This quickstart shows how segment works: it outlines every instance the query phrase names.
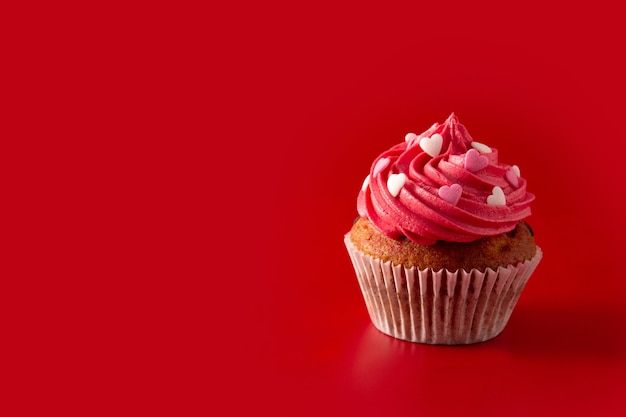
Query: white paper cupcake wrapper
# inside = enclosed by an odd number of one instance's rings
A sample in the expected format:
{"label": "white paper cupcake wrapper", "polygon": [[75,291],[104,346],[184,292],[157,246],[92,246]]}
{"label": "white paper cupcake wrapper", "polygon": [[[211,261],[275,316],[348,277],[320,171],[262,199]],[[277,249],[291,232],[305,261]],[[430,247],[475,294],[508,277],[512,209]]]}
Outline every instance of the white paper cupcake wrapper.
{"label": "white paper cupcake wrapper", "polygon": [[468,344],[488,340],[498,335],[505,327],[525,285],[542,257],[542,250],[537,246],[537,254],[530,260],[494,270],[489,268],[483,272],[476,269],[455,271],[407,268],[374,258],[358,250],[351,241],[348,232],[344,241],[352,261],[370,318],[377,329],[393,337],[414,342],[432,344]]}

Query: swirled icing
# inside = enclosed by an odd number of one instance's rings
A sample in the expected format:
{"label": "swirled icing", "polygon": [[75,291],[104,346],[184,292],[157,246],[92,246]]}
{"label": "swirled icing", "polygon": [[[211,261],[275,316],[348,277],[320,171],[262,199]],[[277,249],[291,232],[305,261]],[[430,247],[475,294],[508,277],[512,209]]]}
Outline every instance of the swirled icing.
{"label": "swirled icing", "polygon": [[360,216],[369,219],[383,234],[395,239],[405,236],[412,241],[424,245],[430,245],[439,240],[457,242],[468,242],[481,238],[511,231],[518,222],[531,214],[530,204],[534,199],[534,195],[526,191],[526,181],[522,178],[518,167],[499,163],[497,150],[479,142],[475,142],[453,112],[443,124],[436,123],[420,135],[408,133],[404,142],[396,145],[384,152],[375,159],[358,195],[357,209]]}

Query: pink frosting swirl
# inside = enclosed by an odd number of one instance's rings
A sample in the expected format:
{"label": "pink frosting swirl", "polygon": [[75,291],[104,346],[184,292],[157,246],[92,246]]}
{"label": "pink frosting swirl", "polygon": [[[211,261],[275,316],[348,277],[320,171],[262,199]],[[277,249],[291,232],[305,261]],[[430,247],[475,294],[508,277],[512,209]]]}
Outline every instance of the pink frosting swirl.
{"label": "pink frosting swirl", "polygon": [[357,207],[360,216],[368,219],[384,234],[395,239],[403,235],[418,244],[430,245],[439,240],[458,242],[466,242],[511,231],[519,221],[530,215],[530,204],[534,199],[534,195],[526,191],[526,181],[520,177],[518,167],[499,163],[497,150],[474,141],[454,113],[442,124],[436,123],[420,135],[407,134],[406,141],[395,146],[381,154],[374,162],[358,196]]}

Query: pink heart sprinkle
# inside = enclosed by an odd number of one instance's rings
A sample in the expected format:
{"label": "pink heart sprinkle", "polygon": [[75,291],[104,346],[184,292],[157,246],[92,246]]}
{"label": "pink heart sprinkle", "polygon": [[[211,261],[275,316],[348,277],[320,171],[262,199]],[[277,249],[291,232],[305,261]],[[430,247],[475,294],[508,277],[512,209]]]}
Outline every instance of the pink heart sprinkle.
{"label": "pink heart sprinkle", "polygon": [[510,167],[505,173],[505,177],[508,182],[517,189],[519,186],[519,178],[513,167]]}
{"label": "pink heart sprinkle", "polygon": [[439,188],[438,193],[439,197],[452,205],[456,205],[460,199],[462,192],[462,186],[458,184],[453,184],[450,186],[445,185]]}
{"label": "pink heart sprinkle", "polygon": [[486,156],[482,155],[475,149],[471,149],[467,151],[464,164],[466,169],[471,172],[475,172],[486,167],[489,162]]}
{"label": "pink heart sprinkle", "polygon": [[373,173],[372,174],[373,178],[376,178],[380,172],[388,166],[390,162],[390,158],[380,158],[376,163],[373,169]]}

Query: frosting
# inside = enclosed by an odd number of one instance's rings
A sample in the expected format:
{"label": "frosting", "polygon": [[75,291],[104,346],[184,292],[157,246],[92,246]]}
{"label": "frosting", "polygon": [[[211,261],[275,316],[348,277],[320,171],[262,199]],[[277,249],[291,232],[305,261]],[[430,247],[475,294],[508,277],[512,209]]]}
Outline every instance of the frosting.
{"label": "frosting", "polygon": [[403,142],[382,153],[374,162],[358,196],[357,207],[360,216],[368,219],[384,234],[395,239],[404,235],[410,240],[423,245],[430,245],[439,240],[461,242],[466,242],[511,231],[519,221],[530,215],[530,204],[534,199],[534,195],[526,191],[526,182],[520,175],[520,167],[503,164],[498,161],[498,150],[475,141],[453,113],[443,124],[436,123],[421,134],[408,133]]}

